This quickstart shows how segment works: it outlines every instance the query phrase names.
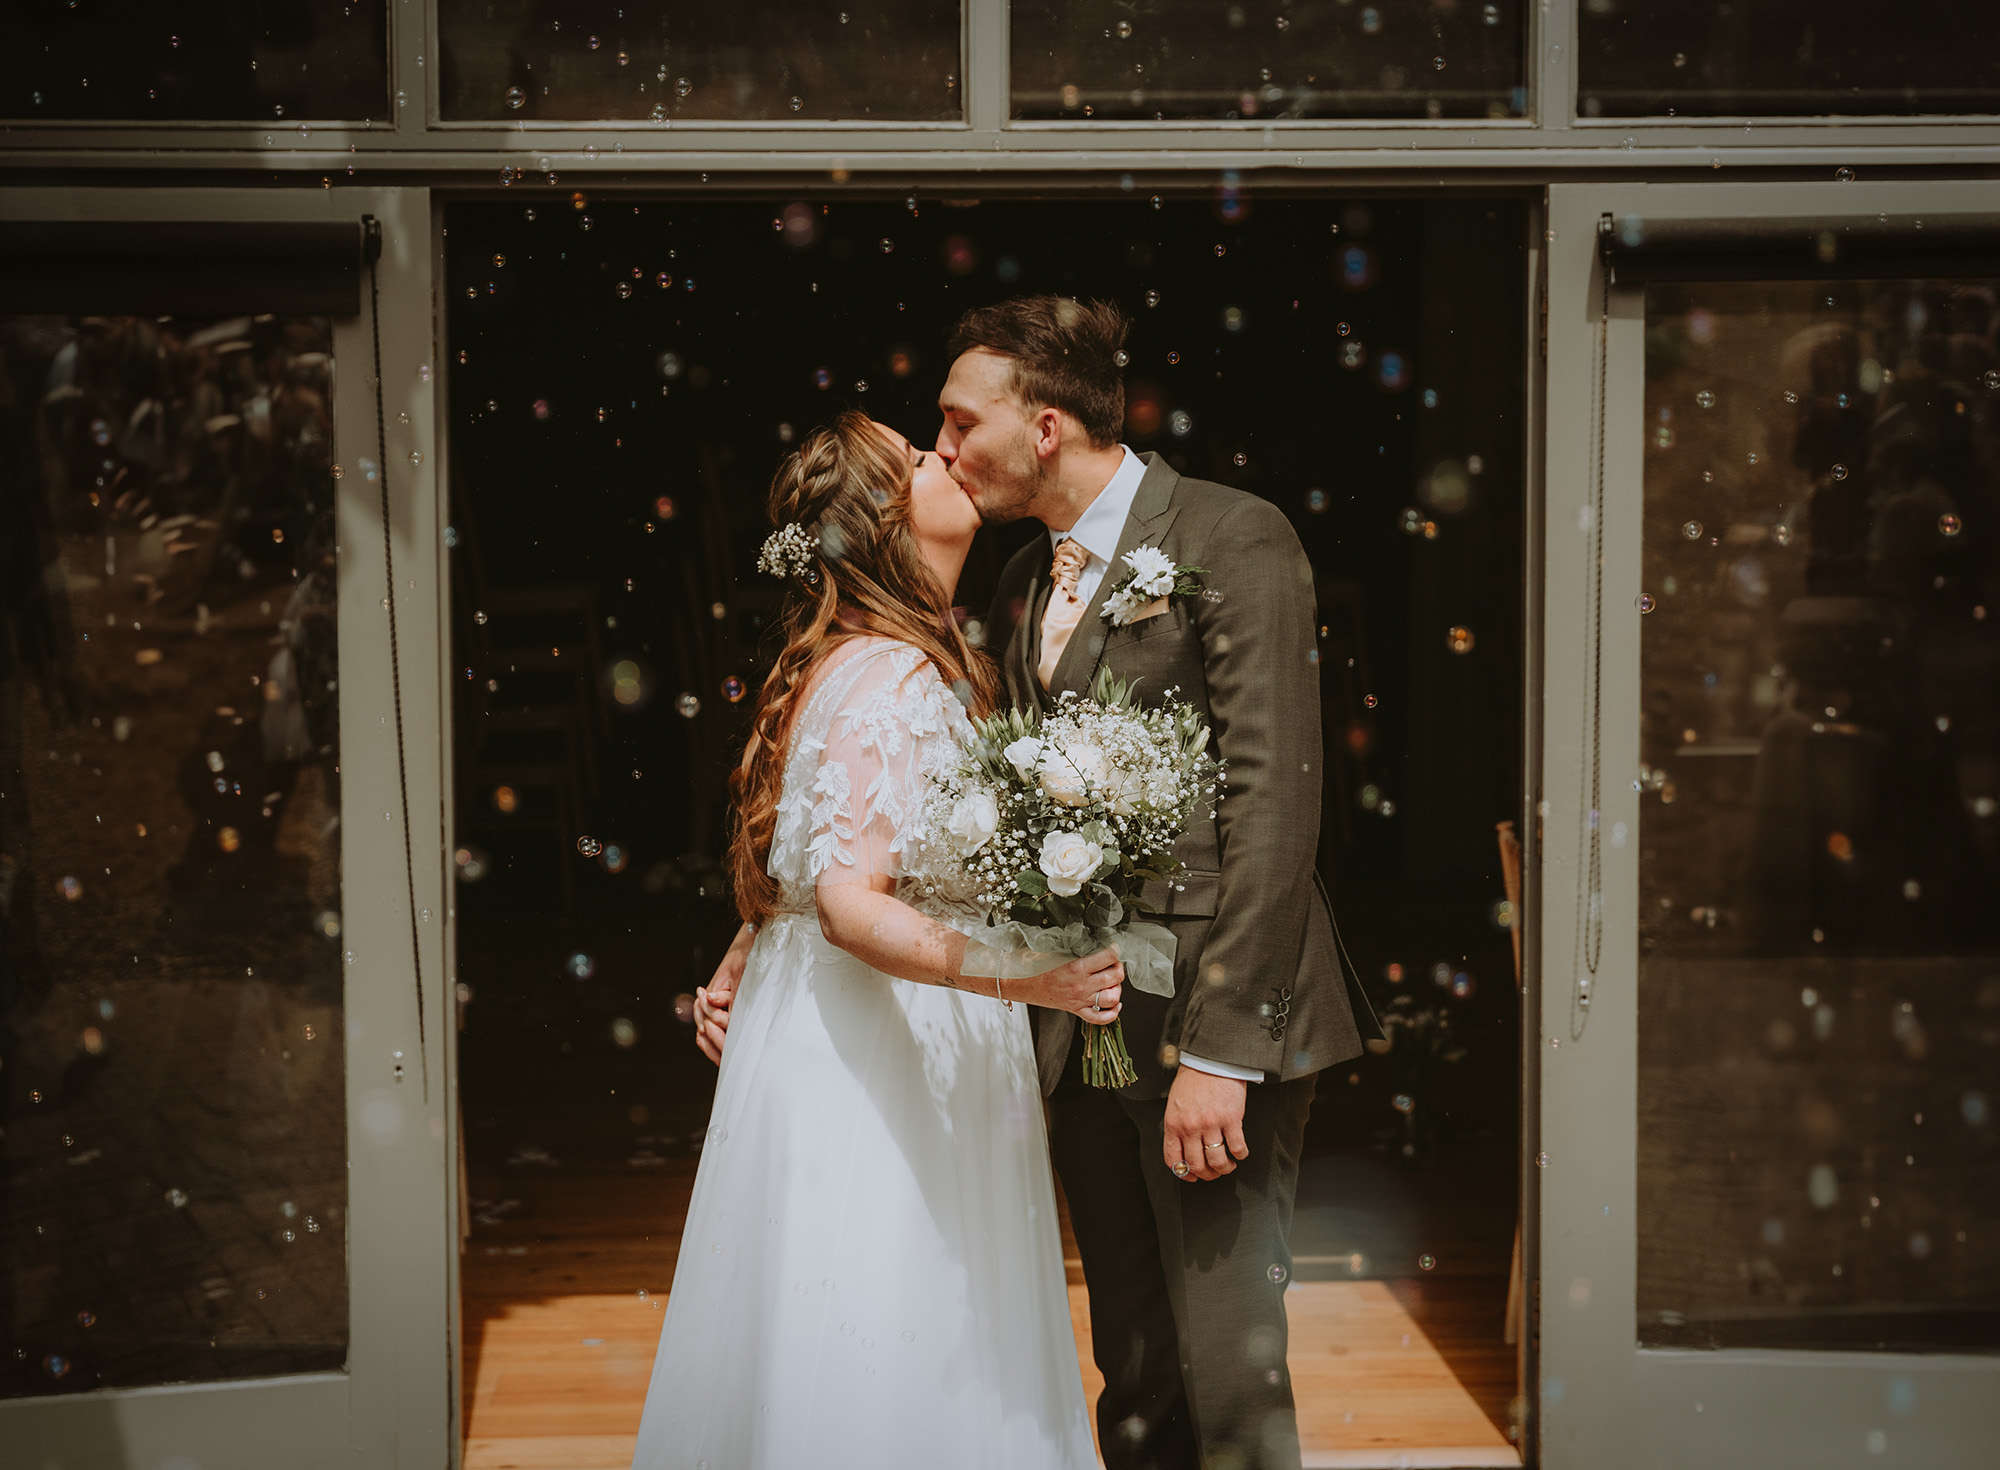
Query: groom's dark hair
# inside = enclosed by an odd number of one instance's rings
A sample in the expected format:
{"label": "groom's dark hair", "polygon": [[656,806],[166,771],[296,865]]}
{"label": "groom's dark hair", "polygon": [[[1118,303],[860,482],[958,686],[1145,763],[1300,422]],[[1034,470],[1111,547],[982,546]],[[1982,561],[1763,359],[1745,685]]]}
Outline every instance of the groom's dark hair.
{"label": "groom's dark hair", "polygon": [[1130,323],[1116,304],[1102,301],[1083,303],[1049,294],[1016,298],[967,312],[947,339],[952,358],[980,347],[1012,359],[1014,393],[1031,407],[1054,407],[1078,420],[1093,447],[1104,448],[1117,443],[1125,420],[1125,394],[1120,356]]}

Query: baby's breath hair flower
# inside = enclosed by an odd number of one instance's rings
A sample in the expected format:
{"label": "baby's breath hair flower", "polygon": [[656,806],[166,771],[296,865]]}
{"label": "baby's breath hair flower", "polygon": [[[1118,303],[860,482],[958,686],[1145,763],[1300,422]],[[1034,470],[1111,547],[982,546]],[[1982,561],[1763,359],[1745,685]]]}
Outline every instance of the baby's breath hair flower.
{"label": "baby's breath hair flower", "polygon": [[758,559],[758,570],[779,579],[805,575],[811,571],[818,552],[818,540],[799,522],[791,522],[772,534],[764,543]]}

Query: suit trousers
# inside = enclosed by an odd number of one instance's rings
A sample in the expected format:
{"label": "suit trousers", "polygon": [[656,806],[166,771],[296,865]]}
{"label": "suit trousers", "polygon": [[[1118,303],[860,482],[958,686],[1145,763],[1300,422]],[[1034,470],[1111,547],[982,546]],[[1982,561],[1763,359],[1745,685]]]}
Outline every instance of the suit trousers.
{"label": "suit trousers", "polygon": [[1130,1099],[1083,1083],[1078,1044],[1049,1100],[1051,1153],[1065,1195],[1088,1290],[1094,1357],[1106,1383],[1095,1412],[1106,1470],[1300,1470],[1300,1451],[1288,1365],[1284,1292],[1293,1272],[1288,1240],[1306,1122],[1317,1077],[1248,1084],[1243,1128],[1249,1156],[1218,1181],[1181,1181],[1162,1158],[1166,1099]]}

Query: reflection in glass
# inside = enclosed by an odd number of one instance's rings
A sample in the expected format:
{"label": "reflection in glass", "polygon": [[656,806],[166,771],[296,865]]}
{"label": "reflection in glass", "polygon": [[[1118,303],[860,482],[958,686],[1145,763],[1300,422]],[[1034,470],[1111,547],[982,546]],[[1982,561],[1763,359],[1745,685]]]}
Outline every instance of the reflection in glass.
{"label": "reflection in glass", "polygon": [[603,0],[438,0],[443,118],[450,120],[646,120],[665,126],[688,120],[957,120],[961,114],[959,5],[953,0],[857,0],[842,7],[815,5],[608,4]]}
{"label": "reflection in glass", "polygon": [[345,1134],[330,332],[325,319],[12,318],[0,328],[0,838],[0,1316],[11,1351],[0,1358],[0,1396],[19,1396],[339,1368],[347,1346]]}
{"label": "reflection in glass", "polygon": [[2000,287],[1937,282],[1655,285],[1647,297],[1644,583],[1640,854],[1639,1335],[1648,1345],[1992,1349],[2000,1340],[2000,1086],[2000,478]]}
{"label": "reflection in glass", "polygon": [[197,5],[163,6],[141,0],[72,0],[68,3],[9,6],[9,45],[0,51],[0,116],[25,119],[250,120],[295,130],[301,121],[385,119],[395,110],[389,92],[386,0],[291,0],[279,5],[213,0]]}
{"label": "reflection in glass", "polygon": [[1579,7],[1579,112],[1585,116],[1896,116],[1990,114],[2000,111],[2000,51],[1993,46],[1993,12],[1986,0],[1922,0],[1890,11],[1870,6],[1821,4],[1808,0],[1699,0],[1589,0]]}
{"label": "reflection in glass", "polygon": [[1012,13],[1012,116],[1025,119],[1272,119],[1337,117],[1424,118],[1511,117],[1525,114],[1525,16],[1520,0],[1421,5],[1399,0],[1365,4],[1215,3],[1211,0],[1121,0],[1107,6],[1085,6],[1070,0],[1016,0]]}

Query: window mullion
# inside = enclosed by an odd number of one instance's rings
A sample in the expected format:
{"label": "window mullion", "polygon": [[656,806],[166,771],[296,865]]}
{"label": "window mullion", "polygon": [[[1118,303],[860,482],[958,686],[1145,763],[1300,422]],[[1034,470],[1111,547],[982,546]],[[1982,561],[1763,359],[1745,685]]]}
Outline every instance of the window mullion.
{"label": "window mullion", "polygon": [[1010,101],[1009,0],[963,0],[964,54],[963,84],[967,124],[977,130],[998,137],[1005,127]]}

